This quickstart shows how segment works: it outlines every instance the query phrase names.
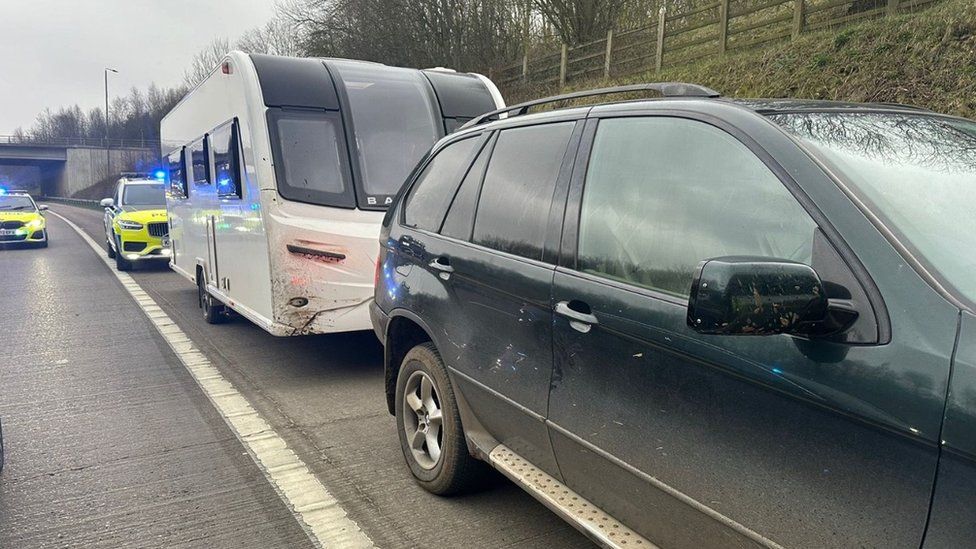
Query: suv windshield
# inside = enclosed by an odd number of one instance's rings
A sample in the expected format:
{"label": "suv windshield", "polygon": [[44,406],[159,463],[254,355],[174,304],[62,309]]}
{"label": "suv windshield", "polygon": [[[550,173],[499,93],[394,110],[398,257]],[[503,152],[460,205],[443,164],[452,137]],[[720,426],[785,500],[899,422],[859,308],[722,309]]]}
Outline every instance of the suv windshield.
{"label": "suv windshield", "polygon": [[361,205],[366,207],[386,206],[389,198],[395,195],[413,168],[443,132],[440,115],[436,110],[429,83],[420,71],[378,65],[333,61],[348,98],[356,140],[355,147],[362,168],[361,199],[365,199]]}
{"label": "suv windshield", "polygon": [[14,211],[35,210],[35,205],[29,197],[21,195],[0,195],[0,211]]}
{"label": "suv windshield", "polygon": [[868,112],[856,113],[814,112],[771,115],[771,119],[818,150],[826,161],[842,173],[855,192],[910,248],[964,298],[976,303],[976,277],[971,276],[976,264],[976,215],[976,122],[918,114]]}
{"label": "suv windshield", "polygon": [[123,192],[122,201],[122,205],[131,206],[164,206],[166,202],[163,182],[156,184],[146,184],[126,185]]}

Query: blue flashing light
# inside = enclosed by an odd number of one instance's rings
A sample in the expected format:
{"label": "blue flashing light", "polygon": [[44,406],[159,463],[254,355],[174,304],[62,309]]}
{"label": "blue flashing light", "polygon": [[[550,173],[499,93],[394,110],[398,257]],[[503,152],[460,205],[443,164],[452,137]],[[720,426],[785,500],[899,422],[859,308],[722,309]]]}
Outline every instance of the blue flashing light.
{"label": "blue flashing light", "polygon": [[164,180],[166,176],[166,172],[162,170],[158,170],[154,172],[154,178],[160,180]]}
{"label": "blue flashing light", "polygon": [[780,375],[784,372],[780,369],[781,368],[775,367],[771,369],[774,374]]}
{"label": "blue flashing light", "polygon": [[4,195],[7,194],[7,189],[3,187],[0,187],[0,195]]}

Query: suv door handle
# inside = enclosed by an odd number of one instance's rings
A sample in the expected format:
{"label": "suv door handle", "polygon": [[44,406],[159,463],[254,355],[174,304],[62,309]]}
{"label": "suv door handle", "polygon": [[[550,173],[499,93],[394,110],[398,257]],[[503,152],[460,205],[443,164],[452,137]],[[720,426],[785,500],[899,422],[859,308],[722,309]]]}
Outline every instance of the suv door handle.
{"label": "suv door handle", "polygon": [[557,303],[554,310],[556,314],[570,319],[570,326],[583,333],[589,332],[591,327],[599,323],[595,315],[575,310],[570,303],[586,306],[584,303],[574,300],[573,302],[567,301],[561,301]]}
{"label": "suv door handle", "polygon": [[450,264],[450,262],[448,258],[442,256],[437,258],[430,262],[429,266],[439,271],[447,273],[454,273],[454,268]]}
{"label": "suv door handle", "polygon": [[439,277],[446,281],[454,271],[454,267],[450,265],[450,261],[447,257],[441,256],[436,258],[429,263],[430,267],[439,272]]}

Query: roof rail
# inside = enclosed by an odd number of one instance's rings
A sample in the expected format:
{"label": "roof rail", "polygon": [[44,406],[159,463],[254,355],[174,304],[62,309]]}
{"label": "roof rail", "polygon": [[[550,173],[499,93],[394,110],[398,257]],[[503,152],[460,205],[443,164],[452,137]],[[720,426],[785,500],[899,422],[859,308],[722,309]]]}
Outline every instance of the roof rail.
{"label": "roof rail", "polygon": [[660,83],[647,83],[594,89],[547,97],[509,106],[483,114],[466,123],[463,128],[475,126],[493,120],[499,119],[501,114],[506,114],[510,117],[524,115],[532,107],[550,103],[580,98],[631,92],[654,91],[665,97],[687,97],[714,98],[722,96],[716,91],[700,85],[676,82],[662,82]]}
{"label": "roof rail", "polygon": [[870,104],[880,105],[904,109],[908,110],[926,112],[935,112],[930,109],[923,107],[912,105],[895,102],[873,102]]}

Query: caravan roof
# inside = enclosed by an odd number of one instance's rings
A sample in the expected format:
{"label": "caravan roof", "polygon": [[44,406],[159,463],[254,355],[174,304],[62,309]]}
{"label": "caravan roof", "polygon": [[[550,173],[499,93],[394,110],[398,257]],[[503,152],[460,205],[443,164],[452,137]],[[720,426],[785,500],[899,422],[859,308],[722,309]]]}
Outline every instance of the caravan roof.
{"label": "caravan roof", "polygon": [[[280,168],[279,183],[287,198],[343,207],[382,208],[397,191],[406,177],[434,142],[480,114],[497,108],[502,99],[493,84],[479,75],[447,72],[435,69],[421,70],[388,66],[377,63],[341,59],[297,58],[250,54],[257,75],[264,103],[269,109],[269,130],[282,145],[274,151]],[[333,187],[303,193],[289,183],[289,174],[305,174],[304,160],[315,154],[320,161],[324,151],[298,145],[290,150],[287,143],[292,135],[294,141],[316,141],[334,143],[339,155],[334,162],[336,171],[346,171],[353,184],[347,188],[338,183]],[[326,128],[328,115],[316,117],[315,112],[339,113],[344,136],[334,135],[334,130]],[[348,171],[341,165],[345,163],[342,152],[346,152],[349,159]]]}

